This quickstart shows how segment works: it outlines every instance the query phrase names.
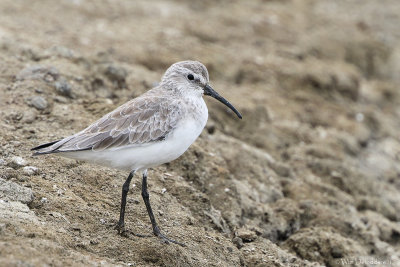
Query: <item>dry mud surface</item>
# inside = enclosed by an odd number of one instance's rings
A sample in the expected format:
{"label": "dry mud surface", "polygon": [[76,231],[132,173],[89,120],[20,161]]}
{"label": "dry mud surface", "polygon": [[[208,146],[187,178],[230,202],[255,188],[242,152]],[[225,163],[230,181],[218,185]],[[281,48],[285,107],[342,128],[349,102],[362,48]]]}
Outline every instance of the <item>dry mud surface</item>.
{"label": "dry mud surface", "polygon": [[[310,1],[90,1],[27,1],[1,0],[0,8],[0,266],[372,266],[400,266],[400,30],[400,4],[398,0]],[[208,66],[213,87],[231,101],[243,114],[243,121],[213,99],[207,99],[211,118],[201,136],[180,159],[149,172],[150,198],[162,230],[171,237],[186,243],[187,247],[162,244],[156,237],[119,236],[113,226],[118,219],[121,187],[127,173],[54,156],[32,157],[29,149],[39,144],[73,134],[119,105],[151,88],[171,63],[187,59],[196,59]],[[151,234],[151,227],[140,194],[140,177],[136,175],[128,199],[126,225],[136,233]]]}

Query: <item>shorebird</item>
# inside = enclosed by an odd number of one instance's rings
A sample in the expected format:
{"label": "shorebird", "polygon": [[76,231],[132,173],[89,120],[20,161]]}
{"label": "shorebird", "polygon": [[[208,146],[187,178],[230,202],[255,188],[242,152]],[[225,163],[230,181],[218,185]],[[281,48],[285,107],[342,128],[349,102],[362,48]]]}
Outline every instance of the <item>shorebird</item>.
{"label": "shorebird", "polygon": [[207,69],[202,63],[195,61],[182,61],[174,64],[168,68],[158,86],[118,107],[113,111],[105,115],[82,131],[60,140],[48,143],[32,148],[36,152],[32,155],[39,155],[55,153],[64,157],[87,161],[110,167],[129,171],[129,175],[122,187],[122,194],[119,220],[116,227],[120,234],[125,231],[125,224],[124,220],[126,201],[130,183],[136,172],[142,172],[142,195],[153,229],[153,234],[166,243],[185,245],[162,234],[154,216],[150,203],[147,187],[147,169],[158,166],[176,159],[183,154],[198,137],[205,126],[208,118],[208,110],[202,96],[207,95],[213,97],[227,106],[241,119],[241,114],[225,99],[216,92],[209,84],[209,75]]}

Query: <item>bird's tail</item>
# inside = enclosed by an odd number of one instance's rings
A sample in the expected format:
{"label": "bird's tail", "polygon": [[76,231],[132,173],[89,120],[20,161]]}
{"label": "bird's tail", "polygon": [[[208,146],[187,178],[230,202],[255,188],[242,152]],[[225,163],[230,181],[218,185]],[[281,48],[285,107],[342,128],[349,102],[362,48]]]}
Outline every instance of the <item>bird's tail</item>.
{"label": "bird's tail", "polygon": [[56,153],[59,151],[55,150],[59,147],[53,147],[53,145],[61,141],[63,139],[59,140],[43,144],[38,146],[31,149],[31,151],[35,151],[33,155],[33,156],[47,154]]}

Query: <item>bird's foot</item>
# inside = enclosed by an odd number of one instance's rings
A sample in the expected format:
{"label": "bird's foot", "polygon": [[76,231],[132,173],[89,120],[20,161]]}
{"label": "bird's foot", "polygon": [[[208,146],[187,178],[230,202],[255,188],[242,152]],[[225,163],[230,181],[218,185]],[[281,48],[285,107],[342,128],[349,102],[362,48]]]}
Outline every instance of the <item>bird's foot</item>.
{"label": "bird's foot", "polygon": [[[151,237],[151,235],[146,235],[138,234],[130,230],[126,229],[125,228],[124,222],[120,222],[120,221],[115,225],[114,229],[116,229],[121,236],[125,237],[129,237],[129,235],[131,235],[142,238]],[[167,244],[172,243],[179,245],[183,247],[187,247],[186,246],[185,244],[167,237],[163,234],[161,232],[158,226],[156,225],[153,230],[154,235],[161,239],[161,241]]]}
{"label": "bird's foot", "polygon": [[125,228],[124,222],[119,221],[115,226],[114,229],[115,229],[119,232],[117,233],[121,235],[126,231]]}
{"label": "bird's foot", "polygon": [[173,243],[179,245],[183,247],[187,247],[186,246],[185,244],[169,238],[163,234],[161,232],[157,225],[156,225],[153,230],[154,235],[155,235],[163,241],[161,242],[167,243],[165,244]]}
{"label": "bird's foot", "polygon": [[118,234],[124,237],[129,237],[130,235],[143,238],[146,237],[151,237],[151,235],[145,235],[139,234],[127,229],[125,229],[124,223],[122,223],[118,222],[115,226],[114,228],[118,231]]}

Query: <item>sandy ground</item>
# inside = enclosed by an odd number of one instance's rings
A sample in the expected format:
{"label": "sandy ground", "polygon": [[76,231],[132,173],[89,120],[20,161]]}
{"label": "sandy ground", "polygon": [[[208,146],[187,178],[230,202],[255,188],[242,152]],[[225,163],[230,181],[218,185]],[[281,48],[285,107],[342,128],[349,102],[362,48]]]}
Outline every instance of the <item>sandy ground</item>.
{"label": "sandy ground", "polygon": [[[89,1],[79,0],[45,1],[1,0],[0,8],[0,266],[400,266],[400,30],[400,4],[397,0],[245,1]],[[119,236],[113,227],[118,219],[121,187],[128,173],[53,156],[31,157],[30,147],[76,133],[104,114],[155,85],[167,67],[173,63],[184,59],[197,59],[208,67],[213,87],[232,102],[244,115],[241,121],[217,101],[207,98],[211,118],[201,136],[179,160],[149,171],[149,188],[152,205],[162,230],[169,236],[185,243],[187,247],[164,244],[154,237]],[[151,227],[140,194],[140,176],[135,176],[128,198],[126,227],[137,233],[151,234]]]}

